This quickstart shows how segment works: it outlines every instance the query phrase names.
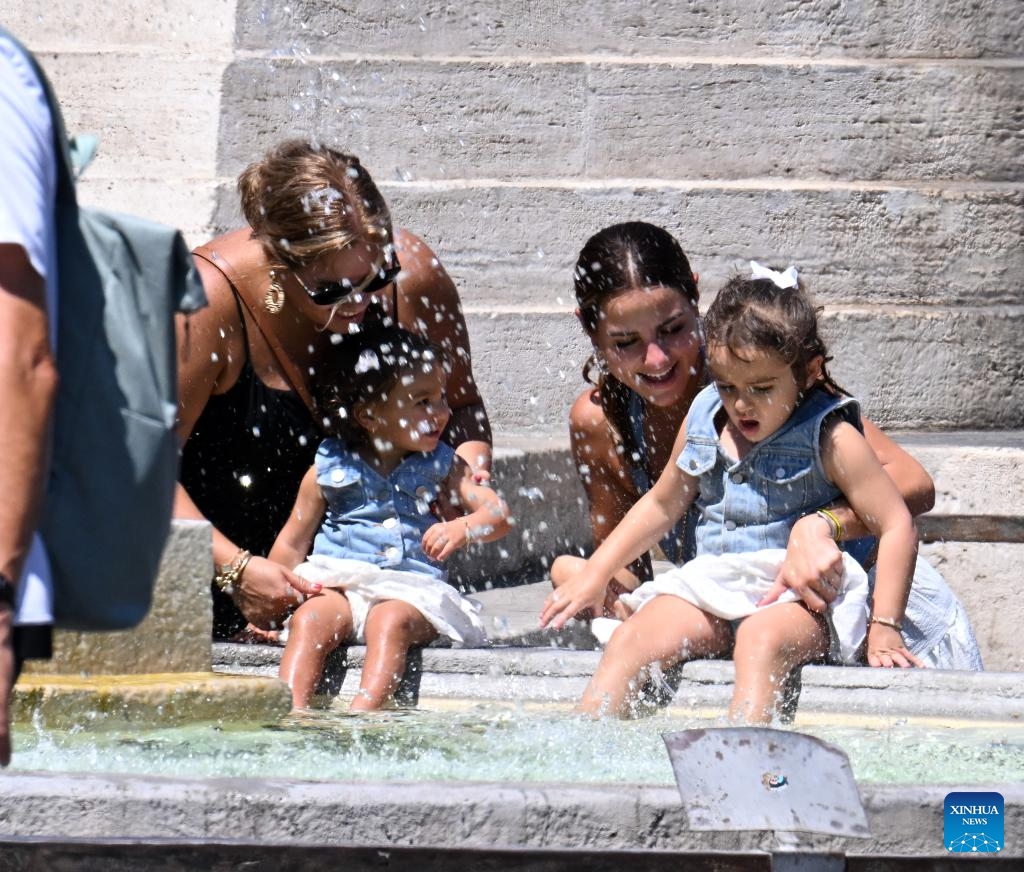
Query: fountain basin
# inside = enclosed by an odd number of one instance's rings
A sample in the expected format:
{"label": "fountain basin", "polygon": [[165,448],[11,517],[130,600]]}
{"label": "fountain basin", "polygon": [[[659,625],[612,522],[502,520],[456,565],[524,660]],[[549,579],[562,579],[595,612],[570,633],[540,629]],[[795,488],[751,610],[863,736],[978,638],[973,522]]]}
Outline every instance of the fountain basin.
{"label": "fountain basin", "polygon": [[[691,831],[675,787],[636,785],[579,785],[556,782],[515,785],[499,783],[316,783],[283,779],[180,779],[122,775],[17,773],[4,775],[0,817],[3,834],[58,842],[63,839],[162,839],[174,844],[223,840],[252,844],[387,847],[498,848],[751,852],[772,850],[777,845],[772,833]],[[799,844],[807,850],[920,857],[947,857],[943,844],[943,801],[949,786],[864,785],[860,789],[872,834],[868,840],[806,835]],[[1005,797],[1007,846],[1001,857],[1024,857],[1018,835],[1024,831],[1024,785],[972,785],[977,790],[998,790]]]}
{"label": "fountain basin", "polygon": [[[614,852],[721,852],[751,858],[777,847],[772,833],[691,831],[658,733],[700,722],[714,724],[729,696],[730,663],[688,663],[673,704],[653,717],[626,723],[581,723],[567,713],[593,666],[598,652],[511,648],[469,651],[430,648],[419,659],[419,710],[352,719],[337,712],[359,679],[347,673],[327,711],[294,724],[314,741],[302,778],[286,775],[301,755],[284,742],[261,757],[230,753],[237,777],[190,771],[191,749],[176,760],[167,747],[183,741],[158,731],[128,730],[112,744],[121,764],[84,759],[82,772],[11,771],[0,777],[0,836],[57,844],[63,839],[166,841],[174,845],[227,842],[260,845],[335,846],[342,848],[535,851],[550,857],[567,850]],[[836,738],[855,728],[863,734],[869,753],[915,748],[918,757],[945,760],[931,782],[908,764],[909,784],[857,776],[872,835],[868,840],[812,835],[799,838],[802,849],[868,856],[947,858],[943,845],[943,798],[953,790],[999,791],[1005,798],[1006,857],[1024,857],[1024,847],[1013,839],[1024,827],[1024,757],[1009,757],[980,779],[972,762],[1005,750],[1024,753],[1021,675],[805,668],[795,728]],[[434,734],[398,746],[391,771],[373,776],[345,758],[330,731],[359,726],[362,746],[396,747],[388,733],[435,716]],[[219,645],[214,648],[215,669],[272,674],[280,648]],[[639,732],[648,734],[623,773],[597,774],[599,783],[572,783],[604,757],[626,756],[611,743]],[[432,764],[437,771],[414,771],[417,760],[446,746],[459,751],[477,737],[482,747],[479,768],[467,774],[442,753]],[[15,767],[63,766],[54,747],[28,748],[29,727],[18,725]],[[171,774],[101,772],[130,764],[128,749],[150,745],[158,758],[171,759]],[[503,768],[498,750],[522,761],[536,751],[533,770],[516,776]],[[358,671],[362,651],[353,647],[332,660],[332,670]],[[540,731],[518,739],[494,712],[503,708],[517,714],[519,726]],[[922,738],[940,730],[947,735],[945,756],[932,752]],[[249,749],[280,729],[245,736],[239,747]],[[225,722],[212,728],[220,736],[237,728]],[[105,731],[93,728],[86,737],[92,743]],[[991,737],[977,744],[977,730],[988,730]],[[653,761],[654,773],[641,771],[645,760]],[[950,761],[967,765],[953,772]]]}

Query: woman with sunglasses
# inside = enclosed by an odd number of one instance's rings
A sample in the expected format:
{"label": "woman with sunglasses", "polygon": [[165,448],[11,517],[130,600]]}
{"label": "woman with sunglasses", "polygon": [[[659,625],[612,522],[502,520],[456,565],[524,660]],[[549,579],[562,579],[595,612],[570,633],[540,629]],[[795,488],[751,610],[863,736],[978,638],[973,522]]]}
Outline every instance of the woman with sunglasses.
{"label": "woman with sunglasses", "polygon": [[447,351],[452,364],[447,395],[453,414],[444,437],[469,465],[485,477],[490,467],[491,439],[487,415],[472,376],[468,336],[455,285],[426,244],[406,229],[393,233],[388,208],[368,173],[355,156],[295,139],[278,145],[239,175],[238,186],[247,227],[225,234],[194,251],[210,306],[178,321],[179,433],[184,445],[175,517],[210,520],[214,528],[214,635],[221,638],[235,638],[247,625],[273,630],[302,595],[314,592],[307,582],[265,559],[291,508],[303,473],[308,470],[321,437],[319,415],[311,399],[318,372],[335,346],[363,323],[393,323],[423,334]]}

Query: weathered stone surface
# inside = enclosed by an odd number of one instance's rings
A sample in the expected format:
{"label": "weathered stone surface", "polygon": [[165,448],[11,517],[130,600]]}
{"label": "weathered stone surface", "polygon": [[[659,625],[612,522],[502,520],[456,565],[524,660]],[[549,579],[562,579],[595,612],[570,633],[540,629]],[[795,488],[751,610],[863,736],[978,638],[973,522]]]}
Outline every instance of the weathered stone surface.
{"label": "weathered stone surface", "polygon": [[83,205],[133,214],[181,229],[187,244],[192,248],[211,239],[211,221],[217,194],[217,184],[209,179],[157,179],[124,175],[104,178],[85,175],[77,185],[78,202]]}
{"label": "weathered stone surface", "polygon": [[223,53],[230,50],[233,44],[236,0],[164,0],[155,3],[148,0],[123,0],[115,4],[98,4],[83,0],[61,0],[57,4],[40,0],[20,0],[4,6],[4,25],[33,49],[79,52],[86,48],[105,46],[130,53],[144,47],[170,53]]}
{"label": "weathered stone surface", "polygon": [[[626,220],[645,220],[664,226],[678,237],[699,275],[706,300],[735,272],[747,270],[749,258],[780,265],[797,264],[812,294],[821,304],[962,306],[1019,305],[1024,299],[1018,275],[1024,274],[1024,190],[890,189],[840,189],[754,187],[623,185],[611,180],[598,186],[502,184],[425,186],[383,182],[380,187],[390,204],[396,226],[408,227],[425,238],[458,284],[465,307],[483,310],[555,308],[568,311],[573,308],[572,268],[585,239],[604,226]],[[218,229],[241,226],[235,186],[225,180],[219,190],[213,225]],[[367,168],[381,177],[371,159]]]}
{"label": "weathered stone surface", "polygon": [[[1024,141],[1020,113],[1024,68],[945,65],[907,66],[843,66],[692,63],[661,65],[561,62],[556,64],[512,63],[461,60],[421,61],[267,58],[235,61],[224,82],[225,125],[221,130],[221,171],[233,175],[258,152],[283,136],[310,134],[360,154],[398,176],[419,179],[472,178],[646,178],[698,180],[773,177],[784,179],[1020,181]],[[381,136],[381,120],[387,118],[387,136]]]}
{"label": "weathered stone surface", "polygon": [[587,177],[636,177],[653,167],[660,178],[705,179],[753,178],[867,180],[957,180],[1020,181],[1024,142],[1020,104],[1024,86],[1024,68],[984,68],[949,65],[906,66],[696,65],[673,66],[591,66],[586,79],[591,95]]}
{"label": "weathered stone surface", "polygon": [[[1024,327],[1024,309],[887,308],[869,310],[831,310],[822,318],[822,330],[836,359],[831,369],[838,382],[861,400],[865,413],[879,425],[891,428],[953,429],[979,427],[1018,429],[1024,426],[1024,378],[1014,346]],[[585,386],[579,373],[590,348],[570,311],[542,312],[468,313],[467,320],[474,353],[474,371],[495,430],[555,432],[563,429],[571,403]],[[964,375],[977,372],[987,373],[983,381]]]}
{"label": "weathered stone surface", "polygon": [[450,563],[452,581],[470,588],[489,586],[495,578],[512,574],[522,575],[523,571],[545,572],[552,556],[572,550],[582,541],[589,541],[590,533],[584,494],[562,436],[547,438],[537,436],[527,440],[497,439],[492,483],[509,505],[514,527],[506,537],[494,543],[483,543],[455,556]]}
{"label": "weathered stone surface", "polygon": [[601,54],[669,57],[684,55],[826,56],[885,57],[1011,57],[1024,51],[1024,35],[1012,23],[1018,11],[1012,0],[962,0],[885,2],[881,0],[842,5],[822,0],[785,5],[728,0],[710,5],[657,1],[638,6],[628,0],[602,0],[569,6],[557,0],[470,0],[457,6],[436,1],[385,6],[366,0],[338,5],[307,0],[269,7],[258,0],[243,0],[238,5],[238,37],[240,47],[253,50],[287,46],[319,54],[346,52],[413,55],[531,55]]}
{"label": "weathered stone surface", "polygon": [[1021,628],[1024,624],[1024,605],[1019,594],[1020,567],[1024,565],[1024,544],[945,542],[921,546],[921,552],[944,576],[963,604],[970,618],[982,652],[986,669],[993,670],[1024,672],[1024,649],[1021,644]]}
{"label": "weathered stone surface", "polygon": [[162,673],[139,675],[109,675],[84,678],[48,675],[28,675],[18,681],[13,698],[13,719],[47,728],[68,729],[72,727],[158,729],[181,725],[229,720],[233,722],[276,723],[291,710],[291,695],[287,685],[274,676],[228,676],[207,671]]}
{"label": "weathered stone surface", "polygon": [[112,54],[106,51],[44,53],[39,57],[58,94],[68,132],[93,132],[100,135],[100,150],[87,175],[93,179],[128,177],[165,179],[169,186],[188,184],[196,177],[212,176],[220,114],[219,88],[223,62],[201,56],[179,57],[148,52]]}
{"label": "weathered stone surface", "polygon": [[55,632],[53,660],[28,662],[26,672],[34,674],[87,676],[210,671],[210,639],[212,631],[212,602],[210,594],[210,580],[212,576],[211,527],[207,522],[174,521],[157,576],[152,608],[141,624],[132,630],[97,633]]}
{"label": "weathered stone surface", "polygon": [[378,177],[474,178],[513,175],[579,175],[585,171],[586,95],[583,66],[573,64],[549,65],[359,60],[318,60],[314,63],[279,59],[236,60],[225,77],[219,166],[223,174],[233,175],[272,143],[287,136],[315,135],[324,141],[365,156],[367,163],[386,168]]}
{"label": "weathered stone surface", "polygon": [[[602,186],[501,186],[432,188],[384,183],[397,225],[413,228],[427,239],[462,289],[464,304],[474,307],[553,306],[572,308],[572,267],[586,238],[606,225],[627,220],[647,220],[665,227],[679,238],[708,295],[752,258],[782,265],[796,263],[820,303],[963,305],[1019,304],[1024,300],[1018,276],[1024,272],[1024,252],[1018,242],[1024,235],[1024,193],[1018,190],[967,191],[952,189],[774,189],[769,185],[738,190],[719,186],[618,186],[611,180]],[[226,191],[218,214],[231,215],[237,197]]]}
{"label": "weathered stone surface", "polygon": [[935,514],[954,516],[958,514],[1013,517],[1022,515],[1021,496],[1024,492],[1024,431],[962,431],[955,433],[895,433],[896,440],[921,463],[933,478],[936,490]]}
{"label": "weathered stone surface", "polygon": [[[0,808],[5,832],[21,837],[150,838],[331,845],[367,845],[385,849],[390,845],[424,845],[490,848],[500,846],[563,848],[748,851],[770,851],[777,847],[776,834],[691,831],[675,787],[620,785],[387,784],[369,783],[316,784],[289,780],[225,779],[196,780],[84,774],[53,776],[30,773],[6,774]],[[859,787],[873,837],[869,840],[806,835],[800,839],[803,850],[872,853],[901,857],[944,857],[941,807],[949,786],[863,785]],[[998,786],[1005,799],[1006,832],[1019,832],[1024,823],[1024,791],[1018,783]],[[1002,856],[1022,856],[1021,846],[1010,839]]]}

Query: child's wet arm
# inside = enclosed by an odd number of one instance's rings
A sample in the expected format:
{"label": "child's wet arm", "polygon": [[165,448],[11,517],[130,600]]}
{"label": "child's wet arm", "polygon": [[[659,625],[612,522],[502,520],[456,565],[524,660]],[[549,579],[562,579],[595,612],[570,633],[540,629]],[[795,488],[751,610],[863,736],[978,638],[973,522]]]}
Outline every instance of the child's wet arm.
{"label": "child's wet arm", "polygon": [[472,511],[462,516],[461,521],[466,526],[467,542],[488,542],[495,541],[507,535],[511,528],[511,517],[508,505],[495,490],[475,483],[472,479],[468,481],[463,479],[460,494],[463,506]]}
{"label": "child's wet arm", "polygon": [[[867,419],[863,419],[864,437],[887,475],[891,479],[912,516],[916,516],[931,510],[934,504],[935,493],[933,480],[922,465],[879,428]],[[843,539],[850,540],[872,535],[872,530],[858,515],[846,500],[839,500],[828,507],[843,524]]]}
{"label": "child's wet arm", "polygon": [[630,510],[588,561],[587,568],[608,579],[647,552],[669,532],[690,507],[699,492],[698,479],[684,472],[677,462],[685,444],[685,421],[665,468],[653,486]]}
{"label": "child's wet arm", "polygon": [[823,463],[830,478],[843,492],[851,507],[879,541],[873,607],[874,616],[898,623],[902,620],[910,587],[917,550],[917,536],[912,517],[898,489],[862,435],[847,423],[836,425],[823,443]]}
{"label": "child's wet arm", "polygon": [[314,465],[303,477],[292,511],[268,555],[270,560],[291,569],[303,562],[309,554],[315,535],[323,519],[326,503],[317,483],[316,469]]}

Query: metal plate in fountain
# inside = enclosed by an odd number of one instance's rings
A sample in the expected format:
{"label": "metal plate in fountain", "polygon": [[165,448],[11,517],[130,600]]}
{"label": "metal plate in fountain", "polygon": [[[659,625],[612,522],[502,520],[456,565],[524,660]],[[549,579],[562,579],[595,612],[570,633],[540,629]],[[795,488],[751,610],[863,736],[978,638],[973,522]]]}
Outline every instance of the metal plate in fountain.
{"label": "metal plate in fountain", "polygon": [[843,751],[818,739],[800,733],[765,728],[739,727],[735,728],[694,729],[663,734],[690,827],[695,830],[766,830],[808,832],[868,838],[870,831],[849,762]]}

